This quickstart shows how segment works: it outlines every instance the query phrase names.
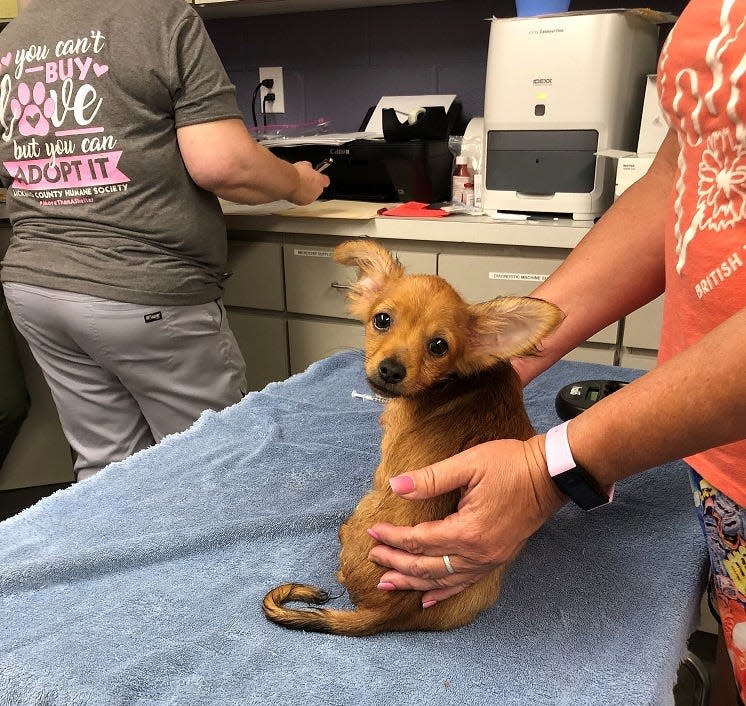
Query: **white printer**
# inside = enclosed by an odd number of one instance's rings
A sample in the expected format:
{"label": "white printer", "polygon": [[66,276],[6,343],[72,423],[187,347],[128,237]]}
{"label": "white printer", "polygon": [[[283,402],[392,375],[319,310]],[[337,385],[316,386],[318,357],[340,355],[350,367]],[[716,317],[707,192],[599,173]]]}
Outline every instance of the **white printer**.
{"label": "white printer", "polygon": [[571,214],[575,220],[591,220],[603,213],[613,200],[614,182],[614,161],[596,154],[605,150],[635,151],[647,74],[656,71],[658,26],[632,11],[601,11],[526,18],[492,19],[486,78],[484,121],[483,209],[490,210]]}

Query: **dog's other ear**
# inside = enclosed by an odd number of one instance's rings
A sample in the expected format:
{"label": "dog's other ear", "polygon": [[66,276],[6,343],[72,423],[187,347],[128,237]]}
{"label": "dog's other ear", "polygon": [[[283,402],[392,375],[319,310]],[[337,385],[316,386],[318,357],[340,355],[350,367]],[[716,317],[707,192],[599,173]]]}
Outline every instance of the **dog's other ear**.
{"label": "dog's other ear", "polygon": [[334,259],[338,263],[358,268],[358,281],[352,284],[348,295],[351,313],[361,319],[367,318],[369,308],[388,281],[401,277],[404,273],[404,268],[386,249],[376,242],[371,240],[351,240],[343,243],[335,248]]}
{"label": "dog's other ear", "polygon": [[516,357],[533,354],[538,350],[539,343],[561,323],[565,315],[559,308],[550,303],[539,299],[527,297],[502,297],[470,306],[471,324],[471,336],[470,345],[466,353],[477,366],[487,365],[496,358],[507,360]]}

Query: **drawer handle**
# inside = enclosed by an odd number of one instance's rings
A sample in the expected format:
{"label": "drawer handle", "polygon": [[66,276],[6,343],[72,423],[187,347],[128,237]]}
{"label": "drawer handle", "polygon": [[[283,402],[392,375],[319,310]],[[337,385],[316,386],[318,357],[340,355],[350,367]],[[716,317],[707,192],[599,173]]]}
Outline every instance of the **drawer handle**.
{"label": "drawer handle", "polygon": [[335,289],[344,290],[351,290],[353,286],[339,283],[339,282],[334,281],[332,282],[331,283],[331,287]]}

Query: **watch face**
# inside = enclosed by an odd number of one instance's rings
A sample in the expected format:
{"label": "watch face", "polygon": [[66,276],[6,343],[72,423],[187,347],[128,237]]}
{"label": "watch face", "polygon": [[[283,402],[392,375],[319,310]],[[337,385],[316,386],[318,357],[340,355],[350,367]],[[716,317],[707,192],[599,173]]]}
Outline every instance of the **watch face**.
{"label": "watch face", "polygon": [[552,476],[556,484],[575,504],[585,510],[590,510],[610,502],[611,498],[600,490],[592,477],[581,467],[577,466],[562,473]]}

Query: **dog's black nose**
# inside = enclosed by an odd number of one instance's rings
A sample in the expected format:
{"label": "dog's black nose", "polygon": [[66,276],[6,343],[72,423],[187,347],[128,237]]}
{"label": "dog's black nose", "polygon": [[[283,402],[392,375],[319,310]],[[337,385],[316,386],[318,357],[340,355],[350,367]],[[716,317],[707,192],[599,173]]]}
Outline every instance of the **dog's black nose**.
{"label": "dog's black nose", "polygon": [[386,383],[391,384],[399,384],[406,376],[406,368],[393,358],[387,358],[380,363],[378,367],[378,371],[381,379]]}

